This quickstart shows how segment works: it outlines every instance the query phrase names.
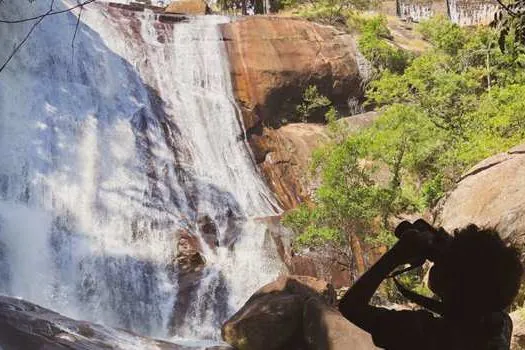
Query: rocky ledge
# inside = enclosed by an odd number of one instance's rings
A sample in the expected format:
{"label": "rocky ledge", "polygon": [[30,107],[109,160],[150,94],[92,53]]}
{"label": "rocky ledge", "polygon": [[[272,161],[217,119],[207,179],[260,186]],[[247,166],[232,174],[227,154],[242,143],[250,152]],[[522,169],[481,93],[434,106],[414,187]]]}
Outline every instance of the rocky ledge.
{"label": "rocky ledge", "polygon": [[[188,347],[141,336],[122,330],[118,330],[85,321],[77,321],[23,300],[4,296],[0,296],[0,349],[7,350],[28,350],[32,349],[47,350],[67,349],[72,350],[128,349],[161,350],[194,350],[202,348]],[[207,348],[211,350],[220,350],[231,349],[225,345]]]}

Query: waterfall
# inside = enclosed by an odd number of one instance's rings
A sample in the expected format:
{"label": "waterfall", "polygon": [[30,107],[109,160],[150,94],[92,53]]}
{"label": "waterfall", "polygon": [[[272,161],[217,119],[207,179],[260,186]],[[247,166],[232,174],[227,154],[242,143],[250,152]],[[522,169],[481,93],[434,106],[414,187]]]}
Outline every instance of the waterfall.
{"label": "waterfall", "polygon": [[[69,316],[165,338],[219,339],[219,324],[237,308],[260,286],[276,277],[282,266],[269,253],[266,227],[257,218],[276,214],[280,209],[255,168],[245,137],[240,113],[233,96],[227,57],[218,26],[228,21],[226,17],[191,18],[181,24],[160,19],[152,11],[133,12],[104,5],[91,4],[83,11],[81,23],[73,43],[77,16],[71,13],[46,17],[0,76],[0,274],[0,293],[21,297]],[[189,304],[181,325],[174,328],[181,279],[173,262],[177,252],[177,233],[184,229],[199,239],[207,264],[191,295],[186,295]],[[0,18],[15,19],[47,12],[50,2],[12,0],[1,3]],[[10,48],[21,41],[33,23],[0,24],[0,47]],[[197,223],[202,217],[210,220],[216,229],[216,246],[209,245]],[[57,2],[56,9],[65,8],[75,3]],[[4,49],[0,54],[2,62],[10,52]]]}
{"label": "waterfall", "polygon": [[448,11],[451,21],[461,26],[469,26],[483,24],[488,24],[493,20],[495,12],[498,10],[499,6],[496,2],[485,0],[447,0]]}
{"label": "waterfall", "polygon": [[402,18],[410,21],[419,22],[426,19],[430,18],[434,14],[433,7],[433,2],[430,0],[421,1],[407,0],[397,0],[397,12],[398,16]]}

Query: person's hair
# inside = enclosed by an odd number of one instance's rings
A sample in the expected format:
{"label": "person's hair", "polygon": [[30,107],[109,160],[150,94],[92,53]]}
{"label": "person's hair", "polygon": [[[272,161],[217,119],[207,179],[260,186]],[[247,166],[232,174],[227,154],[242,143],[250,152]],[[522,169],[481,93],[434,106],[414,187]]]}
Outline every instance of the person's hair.
{"label": "person's hair", "polygon": [[480,229],[474,225],[470,225],[462,229],[454,231],[454,235],[447,258],[448,271],[454,274],[454,292],[460,300],[456,300],[462,309],[477,313],[492,312],[504,310],[511,305],[519,290],[521,282],[523,270],[518,251],[505,243],[494,229]]}

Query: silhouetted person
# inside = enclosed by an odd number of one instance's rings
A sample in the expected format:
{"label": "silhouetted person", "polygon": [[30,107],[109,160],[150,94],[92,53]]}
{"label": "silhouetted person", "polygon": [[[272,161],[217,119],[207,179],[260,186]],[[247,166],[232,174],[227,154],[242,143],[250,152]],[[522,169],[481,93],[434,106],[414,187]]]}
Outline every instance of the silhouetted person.
{"label": "silhouetted person", "polygon": [[[522,268],[517,251],[505,245],[495,230],[480,230],[474,224],[455,232],[454,238],[441,229],[437,230],[421,219],[412,224],[406,221],[400,224],[396,230],[399,241],[351,287],[340,302],[340,311],[348,320],[370,333],[376,345],[387,350],[409,349],[428,350],[501,350],[510,348],[512,322],[506,311],[519,291],[522,273]],[[420,265],[427,259],[434,263],[429,274],[429,287],[440,300],[430,299],[405,290],[396,282],[404,295],[433,311],[395,311],[369,305],[370,300],[380,283],[398,267],[405,264]]]}

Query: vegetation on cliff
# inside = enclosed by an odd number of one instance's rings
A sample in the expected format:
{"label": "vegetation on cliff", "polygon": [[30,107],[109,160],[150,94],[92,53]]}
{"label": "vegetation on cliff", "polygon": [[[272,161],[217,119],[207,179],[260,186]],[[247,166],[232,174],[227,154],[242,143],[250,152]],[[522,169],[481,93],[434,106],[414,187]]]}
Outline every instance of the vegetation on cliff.
{"label": "vegetation on cliff", "polygon": [[346,247],[351,246],[353,254],[352,262],[357,270],[362,270],[359,243],[365,241],[372,244],[390,244],[393,240],[389,219],[403,213],[421,213],[432,208],[446,191],[450,189],[467,169],[483,159],[520,143],[525,139],[525,103],[522,97],[525,93],[525,75],[522,68],[525,63],[525,47],[510,35],[505,35],[503,51],[498,43],[499,33],[490,27],[461,28],[442,18],[435,18],[421,24],[418,29],[433,47],[416,57],[387,42],[388,34],[384,19],[378,17],[362,20],[359,47],[375,66],[374,78],[367,87],[367,105],[381,111],[381,116],[369,129],[353,134],[346,132],[343,124],[332,122],[332,141],[319,150],[312,165],[313,171],[322,181],[314,196],[313,201],[287,214],[283,221],[299,235],[295,243],[301,247],[329,243]]}

